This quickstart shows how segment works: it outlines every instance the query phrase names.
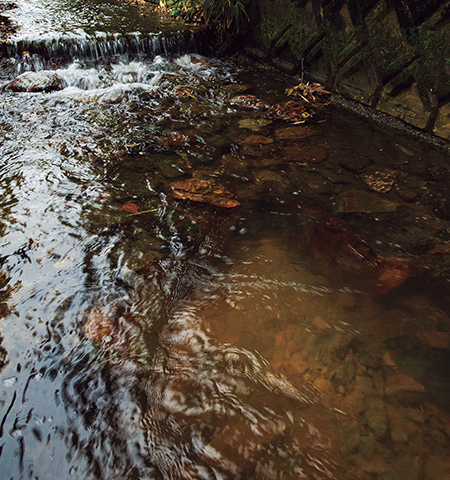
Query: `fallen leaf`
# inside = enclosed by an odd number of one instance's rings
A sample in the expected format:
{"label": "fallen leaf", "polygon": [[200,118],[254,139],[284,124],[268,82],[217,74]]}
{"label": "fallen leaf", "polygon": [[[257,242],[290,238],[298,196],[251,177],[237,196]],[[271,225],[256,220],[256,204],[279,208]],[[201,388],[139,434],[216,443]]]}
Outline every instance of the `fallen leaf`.
{"label": "fallen leaf", "polygon": [[122,206],[122,210],[123,210],[129,213],[135,214],[138,212],[138,208],[136,204],[132,203],[127,203]]}
{"label": "fallen leaf", "polygon": [[89,315],[88,319],[83,328],[84,332],[86,338],[98,342],[111,340],[113,336],[113,332],[114,328],[112,319],[103,313],[103,309],[99,307],[93,310]]}

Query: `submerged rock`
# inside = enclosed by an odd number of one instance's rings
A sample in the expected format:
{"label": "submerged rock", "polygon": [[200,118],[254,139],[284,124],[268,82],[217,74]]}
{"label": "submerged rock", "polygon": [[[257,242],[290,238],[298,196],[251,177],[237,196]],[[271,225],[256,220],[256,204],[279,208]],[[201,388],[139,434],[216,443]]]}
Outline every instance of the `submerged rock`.
{"label": "submerged rock", "polygon": [[100,307],[93,310],[89,315],[86,323],[83,328],[84,333],[86,338],[98,342],[102,342],[106,344],[113,342],[116,340],[114,333],[114,324],[113,319],[105,314]]}
{"label": "submerged rock", "polygon": [[171,185],[174,197],[178,199],[186,199],[197,202],[207,203],[216,206],[227,208],[231,208],[241,205],[234,197],[233,194],[220,184],[214,180],[210,179],[206,180],[191,178],[192,179],[183,180],[176,182]]}
{"label": "submerged rock", "polygon": [[361,454],[364,458],[371,458],[374,453],[376,449],[376,444],[374,440],[374,439],[369,436],[364,436],[360,437],[359,450]]}
{"label": "submerged rock", "polygon": [[441,480],[450,478],[450,464],[447,452],[439,452],[438,454],[434,455],[426,461],[424,476],[424,480]]}
{"label": "submerged rock", "polygon": [[386,397],[390,397],[402,402],[409,403],[417,403],[421,401],[425,392],[425,387],[408,374],[402,372],[392,371],[387,371],[386,376],[385,393]]}
{"label": "submerged rock", "polygon": [[266,110],[270,108],[270,105],[253,95],[238,95],[226,100],[226,102],[236,107],[251,110]]}
{"label": "submerged rock", "polygon": [[331,327],[320,317],[316,316],[313,320],[311,325],[311,329],[313,333],[317,336],[325,336],[329,335],[332,331]]}
{"label": "submerged rock", "polygon": [[375,288],[378,293],[385,294],[401,285],[413,276],[413,269],[411,264],[406,260],[393,258],[389,259],[379,258],[377,264],[377,265],[380,270],[380,274],[377,279]]}
{"label": "submerged rock", "polygon": [[421,196],[422,192],[419,192],[408,187],[403,185],[399,185],[394,188],[394,191],[398,197],[402,200],[406,202],[412,202],[416,200]]}
{"label": "submerged rock", "polygon": [[436,331],[428,331],[417,334],[417,336],[422,343],[427,346],[434,349],[445,350],[450,350],[450,332]]}
{"label": "submerged rock", "polygon": [[418,428],[415,423],[408,418],[406,409],[402,408],[395,407],[391,405],[387,404],[386,408],[387,410],[390,426],[390,434],[392,441],[399,443],[408,443],[409,437],[417,432]]}
{"label": "submerged rock", "polygon": [[239,128],[243,128],[251,130],[256,132],[260,130],[266,126],[271,124],[272,122],[273,121],[267,119],[261,118],[247,118],[240,120],[238,124]]}
{"label": "submerged rock", "polygon": [[255,134],[247,137],[240,143],[243,145],[264,145],[271,144],[273,143],[273,139],[265,136],[259,135],[255,135]]}
{"label": "submerged rock", "polygon": [[51,72],[26,72],[15,79],[3,88],[16,92],[48,92],[65,89],[66,85],[63,79],[56,74]]}
{"label": "submerged rock", "polygon": [[227,96],[235,96],[239,94],[242,94],[251,89],[251,85],[247,84],[239,84],[235,83],[237,84],[228,84],[220,86],[217,90],[219,94],[221,94]]}
{"label": "submerged rock", "polygon": [[367,186],[372,190],[379,193],[386,193],[392,190],[392,186],[393,187],[397,180],[396,175],[392,172],[378,172],[378,171],[373,174],[366,174],[362,175],[363,178]]}
{"label": "submerged rock", "polygon": [[159,162],[159,164],[158,165],[163,176],[167,178],[175,178],[184,176],[186,172],[182,166],[176,162],[169,160],[170,161],[165,161]]}
{"label": "submerged rock", "polygon": [[373,433],[375,439],[379,441],[384,438],[388,430],[388,419],[386,416],[384,406],[381,400],[375,407],[371,407],[365,410],[365,415],[368,425]]}
{"label": "submerged rock", "polygon": [[323,147],[314,145],[308,146],[289,145],[285,148],[283,152],[287,160],[298,163],[312,164],[313,165],[321,163],[327,158],[327,152]]}
{"label": "submerged rock", "polygon": [[[272,170],[266,169],[256,172],[254,176],[253,189],[260,194],[269,195],[278,195],[285,191],[290,185],[289,181],[286,176]],[[270,158],[268,162],[262,163],[266,166],[270,165]]]}
{"label": "submerged rock", "polygon": [[371,248],[368,240],[361,235],[354,233],[349,225],[342,221],[330,217],[320,224],[316,229],[311,239],[310,246],[314,252],[327,253],[333,255],[343,251],[360,259],[371,260],[375,259],[375,254]]}
{"label": "submerged rock", "polygon": [[362,156],[358,156],[352,155],[347,152],[341,152],[338,160],[338,164],[345,169],[351,172],[357,172],[362,170],[368,166],[372,163],[370,159],[366,157]]}
{"label": "submerged rock", "polygon": [[379,197],[373,194],[360,190],[350,190],[339,195],[336,200],[335,212],[340,213],[387,213],[396,211],[399,205],[396,203]]}
{"label": "submerged rock", "polygon": [[294,126],[286,127],[276,130],[275,134],[276,140],[288,140],[297,141],[320,134],[321,133],[320,129],[314,128],[310,126],[300,125]]}

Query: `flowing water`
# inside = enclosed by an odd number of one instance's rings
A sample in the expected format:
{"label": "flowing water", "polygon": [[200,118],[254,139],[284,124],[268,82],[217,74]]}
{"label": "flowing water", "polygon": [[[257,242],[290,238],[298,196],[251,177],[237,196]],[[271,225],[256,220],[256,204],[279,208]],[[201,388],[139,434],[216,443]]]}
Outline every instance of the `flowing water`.
{"label": "flowing water", "polygon": [[[271,104],[282,100],[288,79],[263,67],[206,56],[200,35],[129,5],[95,1],[24,0],[8,14],[22,27],[3,47],[0,114],[2,317],[0,321],[4,362],[0,375],[0,462],[2,479],[419,479],[449,479],[450,427],[449,389],[450,341],[448,282],[433,261],[446,265],[450,224],[446,208],[448,157],[432,146],[385,131],[330,106],[308,125],[293,125],[271,118],[253,97],[235,96],[246,91]],[[199,202],[174,198],[177,182],[191,178],[205,181]],[[345,208],[348,191],[367,192],[374,177],[385,186],[363,198],[361,210]],[[226,187],[240,204],[232,208],[210,205],[220,196],[219,185]]]}

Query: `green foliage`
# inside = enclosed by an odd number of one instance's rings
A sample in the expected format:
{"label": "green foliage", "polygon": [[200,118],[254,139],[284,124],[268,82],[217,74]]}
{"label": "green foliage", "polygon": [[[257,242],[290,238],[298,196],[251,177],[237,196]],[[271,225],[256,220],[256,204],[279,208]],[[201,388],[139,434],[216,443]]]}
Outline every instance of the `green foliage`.
{"label": "green foliage", "polygon": [[221,38],[239,34],[243,34],[248,23],[248,16],[246,11],[246,7],[250,2],[250,0],[167,0],[166,5],[172,9],[172,16],[180,17],[190,22],[198,22],[213,29]]}

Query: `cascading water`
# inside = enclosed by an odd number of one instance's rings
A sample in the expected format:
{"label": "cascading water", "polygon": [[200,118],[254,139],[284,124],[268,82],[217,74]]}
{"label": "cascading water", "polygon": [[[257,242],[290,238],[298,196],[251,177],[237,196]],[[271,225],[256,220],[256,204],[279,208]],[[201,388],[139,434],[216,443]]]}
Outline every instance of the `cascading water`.
{"label": "cascading water", "polygon": [[[401,291],[395,302],[381,290],[403,276],[395,268],[370,276],[353,257],[334,270],[316,252],[321,236],[313,233],[322,216],[313,198],[330,199],[352,180],[349,173],[318,169],[319,156],[347,155],[350,150],[360,163],[384,151],[401,167],[423,152],[416,144],[398,147],[391,139],[360,127],[367,144],[343,147],[347,124],[321,123],[294,131],[276,124],[259,109],[239,108],[240,93],[250,90],[274,100],[287,81],[262,69],[248,79],[242,65],[203,56],[202,36],[184,26],[140,14],[140,8],[102,1],[23,0],[10,14],[20,28],[2,47],[0,123],[0,171],[2,298],[0,323],[6,362],[0,373],[0,477],[7,479],[271,479],[370,479],[407,472],[411,479],[431,470],[426,460],[417,460],[426,451],[438,473],[446,452],[445,429],[432,426],[443,417],[445,349],[434,356],[430,385],[441,385],[426,398],[432,421],[422,419],[422,385],[410,379],[407,402],[395,389],[389,375],[398,375],[408,345],[436,325],[440,333],[449,322],[444,308],[427,295]],[[192,202],[174,199],[175,185],[193,177],[201,186]],[[218,185],[230,187],[241,205],[230,209],[217,205]],[[300,152],[303,132],[313,159],[307,169],[304,158],[292,161],[292,142]],[[410,363],[428,361],[429,348],[423,343]],[[440,156],[432,152],[426,157],[432,161]],[[388,327],[378,320],[388,316]]]}
{"label": "cascading water", "polygon": [[187,52],[202,51],[203,33],[188,28],[182,24],[161,19],[158,14],[135,6],[129,6],[113,1],[68,1],[46,2],[41,0],[33,1],[27,0],[18,4],[19,8],[11,10],[9,14],[13,23],[19,25],[19,30],[12,38],[0,45],[0,53],[7,58],[14,58],[20,65],[19,70],[40,69],[51,66],[55,63],[59,65],[72,63],[74,59],[95,63],[131,59],[135,60],[140,57],[150,58],[160,55],[175,57]]}

